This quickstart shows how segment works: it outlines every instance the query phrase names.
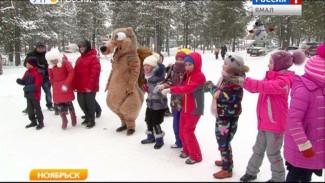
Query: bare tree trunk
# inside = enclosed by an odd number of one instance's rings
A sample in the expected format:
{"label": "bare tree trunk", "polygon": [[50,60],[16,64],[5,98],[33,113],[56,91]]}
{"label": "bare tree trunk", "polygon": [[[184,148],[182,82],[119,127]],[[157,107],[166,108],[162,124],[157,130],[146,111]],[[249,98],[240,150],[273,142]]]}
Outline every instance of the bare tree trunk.
{"label": "bare tree trunk", "polygon": [[[3,75],[3,71],[2,66],[3,65],[2,62],[2,56],[0,52],[0,75]],[[1,9],[1,5],[0,7]],[[1,3],[1,2],[0,1],[0,3]]]}
{"label": "bare tree trunk", "polygon": [[[21,64],[20,51],[21,53],[20,35],[21,37],[20,32],[20,26],[18,25],[18,21],[17,19],[15,22],[15,36],[14,40],[16,41],[14,41],[15,47],[14,45],[15,49],[15,65],[17,66]],[[18,4],[15,0],[14,3],[15,16],[18,20],[19,17],[19,2]]]}

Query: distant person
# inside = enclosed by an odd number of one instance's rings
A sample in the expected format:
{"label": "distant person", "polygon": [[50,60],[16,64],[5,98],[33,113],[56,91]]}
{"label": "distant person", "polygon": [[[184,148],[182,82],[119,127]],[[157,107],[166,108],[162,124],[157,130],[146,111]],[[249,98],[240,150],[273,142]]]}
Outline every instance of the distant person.
{"label": "distant person", "polygon": [[95,126],[95,120],[96,102],[95,98],[96,94],[99,90],[99,81],[101,66],[99,61],[97,57],[97,51],[93,48],[91,48],[91,43],[87,40],[83,40],[78,42],[79,52],[80,50],[81,56],[77,60],[75,66],[75,87],[77,91],[77,99],[80,106],[85,115],[85,119],[82,123],[82,125],[86,125],[86,128],[91,128]]}
{"label": "distant person", "polygon": [[214,55],[215,53],[216,59],[218,59],[219,52],[219,48],[217,46],[215,49]]}
{"label": "distant person", "polygon": [[257,175],[260,171],[260,166],[262,165],[265,151],[271,165],[272,176],[269,182],[285,182],[285,172],[283,160],[281,154],[281,150],[283,142],[284,133],[286,125],[288,112],[288,96],[293,83],[294,72],[287,70],[294,64],[302,64],[305,59],[305,54],[301,51],[296,51],[292,54],[286,51],[278,51],[270,55],[269,68],[263,80],[256,80],[249,77],[245,78],[238,76],[233,76],[233,79],[230,79],[233,83],[243,85],[244,89],[245,89],[252,93],[259,93],[257,105],[258,132],[255,144],[253,148],[253,154],[250,159],[246,168],[246,173],[239,180],[243,182],[248,182],[257,178]]}
{"label": "distant person", "polygon": [[227,49],[226,45],[225,45],[221,47],[221,54],[223,61],[226,54],[227,50]]}
{"label": "distant person", "polygon": [[53,87],[53,99],[55,107],[59,112],[62,119],[62,129],[66,129],[68,122],[67,116],[70,111],[71,122],[72,126],[76,126],[76,122],[77,123],[75,110],[72,102],[75,98],[74,91],[73,93],[74,87],[74,76],[75,72],[73,66],[68,60],[66,56],[61,54],[58,49],[53,49],[45,55],[49,65],[49,74],[51,83]]}
{"label": "distant person", "polygon": [[301,76],[294,75],[291,95],[291,99],[284,139],[284,155],[288,172],[286,179],[287,182],[310,182],[313,173],[318,176],[322,176],[322,171],[325,167],[325,154],[324,156],[325,148],[324,142],[325,134],[325,125],[324,121],[325,115],[324,109],[325,99],[325,80],[324,76],[325,72],[325,43],[317,48],[317,55],[310,58],[305,65],[305,74]]}
{"label": "distant person", "polygon": [[[48,72],[48,64],[45,57],[46,51],[46,47],[44,43],[40,42],[36,43],[36,48],[32,51],[28,53],[24,62],[24,66],[26,67],[27,59],[30,57],[36,57],[38,61],[39,66],[38,66],[43,72],[43,79],[42,88],[45,94],[46,104],[48,110],[52,111],[54,110],[52,101],[51,86],[51,85]],[[27,113],[27,110],[26,109],[22,112]]]}
{"label": "distant person", "polygon": [[42,72],[39,71],[38,66],[38,61],[36,57],[29,57],[24,61],[26,61],[25,65],[28,70],[25,73],[22,79],[19,78],[15,81],[19,84],[24,86],[23,91],[24,89],[24,95],[27,100],[27,110],[29,119],[31,122],[30,124],[26,126],[26,128],[35,127],[36,125],[36,130],[41,130],[44,126],[44,119],[40,104],[41,88],[43,81],[43,76]]}

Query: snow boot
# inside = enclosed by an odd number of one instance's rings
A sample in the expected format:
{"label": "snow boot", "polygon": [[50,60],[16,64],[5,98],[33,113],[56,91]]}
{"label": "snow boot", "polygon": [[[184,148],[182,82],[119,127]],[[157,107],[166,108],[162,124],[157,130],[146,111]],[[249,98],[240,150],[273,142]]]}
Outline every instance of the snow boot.
{"label": "snow boot", "polygon": [[39,122],[39,123],[36,128],[36,130],[40,130],[41,129],[44,127],[44,123],[43,122]]}
{"label": "snow boot", "polygon": [[189,155],[183,151],[182,150],[180,156],[181,158],[185,158],[189,157]]}
{"label": "snow boot", "polygon": [[232,177],[232,172],[227,172],[223,170],[222,170],[218,172],[213,174],[214,177],[218,179],[220,179]]}
{"label": "snow boot", "polygon": [[165,132],[161,130],[161,126],[158,124],[154,126],[154,131],[155,131],[154,135],[156,140],[156,142],[154,146],[155,149],[160,149],[164,144],[163,138],[165,134]]}
{"label": "snow boot", "polygon": [[37,126],[37,123],[35,122],[31,122],[31,123],[25,126],[25,128],[28,128]]}
{"label": "snow boot", "polygon": [[67,116],[67,111],[62,111],[61,110],[60,115],[62,119],[62,129],[66,129],[67,127],[68,120],[66,114]]}
{"label": "snow boot", "polygon": [[194,164],[200,162],[200,161],[193,160],[190,156],[185,162],[187,164]]}
{"label": "snow boot", "polygon": [[222,166],[222,161],[220,160],[216,160],[215,163],[216,166]]}
{"label": "snow boot", "polygon": [[124,125],[123,125],[116,129],[116,132],[121,132],[127,129],[127,127],[125,123]]}
{"label": "snow boot", "polygon": [[77,123],[75,111],[76,110],[73,109],[69,110],[71,119],[72,126],[76,126]]}
{"label": "snow boot", "polygon": [[89,129],[94,127],[95,125],[95,121],[91,121],[87,123],[86,128],[88,128]]}
{"label": "snow boot", "polygon": [[240,178],[240,181],[243,182],[251,182],[249,181],[254,180],[258,177],[256,176],[245,173],[245,175]]}
{"label": "snow boot", "polygon": [[155,142],[155,138],[153,134],[153,132],[147,130],[146,132],[147,136],[147,138],[141,141],[141,144],[145,144],[154,143]]}
{"label": "snow boot", "polygon": [[128,129],[127,132],[127,136],[133,135],[132,134],[136,131],[134,129]]}

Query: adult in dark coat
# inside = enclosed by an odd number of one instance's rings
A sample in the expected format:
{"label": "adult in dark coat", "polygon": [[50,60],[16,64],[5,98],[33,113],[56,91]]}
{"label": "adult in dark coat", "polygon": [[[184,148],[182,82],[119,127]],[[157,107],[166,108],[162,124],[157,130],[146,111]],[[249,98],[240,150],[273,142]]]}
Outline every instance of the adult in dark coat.
{"label": "adult in dark coat", "polygon": [[224,59],[225,55],[227,51],[227,47],[225,45],[221,47],[221,54],[223,61]]}
{"label": "adult in dark coat", "polygon": [[[48,72],[48,65],[47,61],[45,57],[46,51],[46,47],[44,43],[40,42],[39,41],[36,45],[36,48],[32,51],[28,53],[27,53],[26,57],[24,61],[24,65],[26,68],[26,63],[28,58],[32,57],[36,57],[38,61],[38,66],[41,70],[43,73],[43,79],[42,88],[45,94],[46,104],[47,108],[51,111],[55,110],[54,109],[53,106],[51,90],[51,85]],[[27,113],[27,109],[26,108],[23,112]]]}

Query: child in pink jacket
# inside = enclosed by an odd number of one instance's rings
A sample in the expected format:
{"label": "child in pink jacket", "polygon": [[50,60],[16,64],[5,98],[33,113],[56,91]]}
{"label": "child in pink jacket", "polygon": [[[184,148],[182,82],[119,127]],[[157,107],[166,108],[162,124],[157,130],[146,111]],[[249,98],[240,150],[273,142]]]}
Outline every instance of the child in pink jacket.
{"label": "child in pink jacket", "polygon": [[294,82],[291,93],[291,101],[288,116],[288,120],[284,138],[284,159],[285,157],[288,173],[286,179],[287,182],[310,182],[312,174],[314,173],[319,176],[322,176],[322,171],[325,167],[325,125],[324,121],[325,117],[325,76],[324,78],[325,70],[325,44],[318,47],[316,56],[310,58],[305,65],[305,74],[302,76],[296,76],[293,78]]}
{"label": "child in pink jacket", "polygon": [[181,158],[185,158],[189,157],[185,163],[188,164],[193,164],[202,161],[202,156],[199,144],[197,140],[194,132],[201,115],[203,115],[204,107],[204,95],[203,86],[206,81],[205,75],[201,72],[202,60],[201,56],[198,52],[193,52],[188,55],[184,58],[185,68],[187,72],[185,80],[183,82],[183,86],[174,86],[170,88],[162,90],[162,94],[166,95],[167,93],[178,94],[183,94],[182,105],[182,110],[180,116],[180,137],[183,143],[183,151],[180,155]]}
{"label": "child in pink jacket", "polygon": [[[268,67],[269,67],[269,71],[266,72],[266,77],[262,80],[256,80],[248,77],[244,79],[241,77],[237,78],[237,83],[243,84],[244,89],[245,89],[252,93],[260,93],[259,96],[257,106],[258,132],[255,144],[253,148],[253,154],[250,159],[247,166],[245,175],[240,178],[240,181],[245,182],[256,179],[266,151],[269,161],[271,165],[272,177],[269,181],[281,182],[285,182],[285,171],[283,161],[280,150],[282,146],[288,111],[288,94],[293,83],[292,78],[294,76],[294,72],[286,70],[294,64],[301,64],[305,59],[304,53],[300,51],[296,51],[292,54],[285,51],[277,51],[271,55]],[[233,77],[231,80],[235,80]]]}

